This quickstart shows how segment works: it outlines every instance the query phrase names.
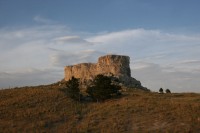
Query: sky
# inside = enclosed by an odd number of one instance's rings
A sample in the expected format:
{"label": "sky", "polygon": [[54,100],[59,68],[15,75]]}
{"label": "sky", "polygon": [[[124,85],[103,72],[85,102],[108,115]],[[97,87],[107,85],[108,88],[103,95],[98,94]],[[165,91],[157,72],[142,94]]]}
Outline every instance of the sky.
{"label": "sky", "polygon": [[110,54],[128,55],[130,58],[131,76],[141,81],[142,85],[154,91],[158,91],[161,87],[164,89],[169,89],[173,92],[200,92],[200,17],[199,13],[200,5],[200,0],[104,0],[24,0],[20,0],[16,1],[10,0],[0,0],[0,88],[37,85],[54,83],[64,78],[64,66],[85,62],[97,62],[98,57],[103,55]]}

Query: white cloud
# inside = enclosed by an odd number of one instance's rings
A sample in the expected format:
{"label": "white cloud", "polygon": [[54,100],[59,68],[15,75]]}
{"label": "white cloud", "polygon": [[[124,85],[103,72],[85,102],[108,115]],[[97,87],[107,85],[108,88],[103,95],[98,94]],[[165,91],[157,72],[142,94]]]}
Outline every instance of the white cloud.
{"label": "white cloud", "polygon": [[55,24],[56,22],[52,20],[45,18],[39,15],[38,15],[34,17],[33,16],[33,20],[38,23],[47,24]]}
{"label": "white cloud", "polygon": [[143,58],[146,61],[152,60],[157,62],[158,63],[165,63],[169,61],[174,63],[180,60],[191,59],[199,59],[198,52],[199,54],[199,48],[200,36],[198,35],[187,35],[175,34],[165,33],[158,30],[157,30],[132,29],[134,30],[128,30],[116,32],[108,33],[101,35],[95,36],[87,39],[87,40],[95,43],[96,42],[102,42],[100,43],[96,43],[99,45],[95,48],[100,48],[106,51],[111,52],[116,52],[122,54],[134,55],[134,58],[138,59],[142,59],[144,62]]}
{"label": "white cloud", "polygon": [[81,44],[88,45],[93,44],[89,42],[84,39],[80,38],[82,37],[76,36],[63,36],[65,37],[60,37],[53,39],[59,43],[64,44],[75,44],[80,45]]}
{"label": "white cloud", "polygon": [[200,60],[184,60],[177,63],[181,64],[200,64]]}
{"label": "white cloud", "polygon": [[143,37],[147,38],[147,37],[149,38],[154,37],[152,38],[159,37],[160,32],[157,30],[150,30],[138,29],[134,29],[132,30],[127,30],[116,32],[106,33],[102,35],[100,35],[90,38],[88,38],[89,41],[94,42],[98,42],[102,43],[109,42],[114,42],[112,41],[120,42],[127,41],[127,39],[130,40],[139,40],[145,38]]}
{"label": "white cloud", "polygon": [[60,77],[62,72],[61,70],[51,69],[41,69],[29,68],[29,69],[21,71],[4,72],[0,72],[0,88],[16,87],[25,86],[32,86],[44,84],[49,84],[57,81],[62,79],[62,77]]}
{"label": "white cloud", "polygon": [[158,64],[149,63],[145,62],[137,62],[133,65],[132,66],[132,76],[135,77],[141,81],[143,85],[148,87],[153,91],[158,91],[160,87],[161,87],[165,89],[169,89],[173,92],[199,92],[199,86],[198,82],[200,79],[200,74],[198,73],[194,73],[182,71],[176,71],[172,70],[175,68],[171,67],[163,67]]}
{"label": "white cloud", "polygon": [[64,51],[60,52],[62,51],[57,52],[51,56],[51,60],[53,65],[63,67],[63,66],[72,65],[79,63],[83,63],[92,62],[94,63],[97,62],[98,57],[104,55],[105,55],[105,53],[94,50],[88,49],[90,50],[78,51],[77,52],[71,51]]}

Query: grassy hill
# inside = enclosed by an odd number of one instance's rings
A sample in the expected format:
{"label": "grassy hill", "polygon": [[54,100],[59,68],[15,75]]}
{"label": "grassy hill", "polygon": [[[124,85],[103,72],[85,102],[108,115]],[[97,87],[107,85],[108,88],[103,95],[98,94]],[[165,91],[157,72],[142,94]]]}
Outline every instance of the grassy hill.
{"label": "grassy hill", "polygon": [[182,132],[180,133],[189,132],[200,132],[200,94],[191,93],[165,94],[152,93],[134,89],[125,91],[121,97],[113,99],[111,99],[101,103],[89,102],[85,102],[79,103],[71,100],[60,90],[58,84],[53,85],[32,87],[26,87],[4,90],[0,90],[0,132],[63,132],[70,133],[76,132],[84,133],[88,132],[95,133],[115,133],[122,132],[126,133],[141,132]]}

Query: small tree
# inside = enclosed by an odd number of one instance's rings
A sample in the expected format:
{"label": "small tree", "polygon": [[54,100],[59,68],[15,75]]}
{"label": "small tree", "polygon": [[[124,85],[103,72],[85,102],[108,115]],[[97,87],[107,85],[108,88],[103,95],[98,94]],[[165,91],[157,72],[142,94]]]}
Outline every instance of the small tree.
{"label": "small tree", "polygon": [[66,86],[65,91],[67,95],[71,98],[75,100],[79,100],[80,102],[80,93],[79,84],[79,80],[76,78],[72,77],[72,79],[71,79],[66,82]]}
{"label": "small tree", "polygon": [[160,93],[163,93],[163,89],[161,87],[159,90]]}
{"label": "small tree", "polygon": [[120,86],[112,84],[112,82],[111,77],[109,77],[105,76],[101,74],[96,76],[92,83],[92,86],[88,87],[86,91],[92,98],[98,101],[100,100],[104,100],[109,98],[114,94],[118,94],[118,92],[120,88]]}
{"label": "small tree", "polygon": [[165,91],[166,93],[170,93],[172,92],[168,89],[166,89]]}

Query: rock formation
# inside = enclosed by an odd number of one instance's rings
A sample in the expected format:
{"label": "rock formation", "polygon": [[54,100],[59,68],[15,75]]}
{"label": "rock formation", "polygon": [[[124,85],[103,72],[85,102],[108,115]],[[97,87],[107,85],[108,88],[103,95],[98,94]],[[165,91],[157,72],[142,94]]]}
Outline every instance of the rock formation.
{"label": "rock formation", "polygon": [[142,88],[140,81],[138,81],[135,79],[131,77],[131,72],[129,64],[130,62],[130,57],[121,55],[107,55],[99,58],[97,63],[83,63],[71,66],[66,66],[64,72],[65,70],[65,81],[67,81],[72,78],[73,75],[75,78],[79,78],[81,83],[83,84],[85,83],[86,85],[87,81],[89,81],[93,80],[96,75],[101,74],[109,76],[113,75],[114,77],[118,78],[121,84],[128,87],[135,87]]}

